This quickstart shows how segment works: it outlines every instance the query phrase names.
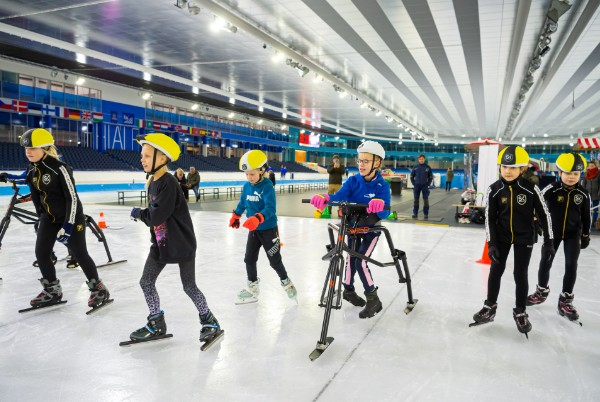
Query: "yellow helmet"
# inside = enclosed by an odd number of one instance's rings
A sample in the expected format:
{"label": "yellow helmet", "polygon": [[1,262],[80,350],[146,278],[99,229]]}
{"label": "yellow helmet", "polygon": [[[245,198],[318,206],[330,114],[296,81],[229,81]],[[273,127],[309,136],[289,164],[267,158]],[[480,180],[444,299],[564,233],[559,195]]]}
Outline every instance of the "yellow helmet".
{"label": "yellow helmet", "polygon": [[497,160],[497,164],[505,166],[520,167],[529,165],[529,156],[525,149],[520,146],[516,145],[511,145],[506,147],[499,152]]}
{"label": "yellow helmet", "polygon": [[137,142],[141,145],[147,144],[164,153],[171,162],[178,160],[181,152],[180,146],[177,143],[177,142],[170,137],[164,134],[160,133],[152,133],[150,134],[140,135],[136,137]]}
{"label": "yellow helmet", "polygon": [[21,146],[28,148],[41,148],[49,146],[54,145],[54,138],[50,132],[42,128],[37,128],[35,129],[31,129],[25,132],[21,137],[20,142]]}
{"label": "yellow helmet", "polygon": [[239,169],[243,171],[247,171],[255,169],[259,169],[267,164],[267,157],[265,153],[259,150],[252,150],[247,152],[240,158],[239,165]]}
{"label": "yellow helmet", "polygon": [[585,158],[581,155],[577,153],[572,152],[559,155],[556,161],[557,168],[564,172],[573,172],[577,171],[582,172],[587,169],[587,162]]}

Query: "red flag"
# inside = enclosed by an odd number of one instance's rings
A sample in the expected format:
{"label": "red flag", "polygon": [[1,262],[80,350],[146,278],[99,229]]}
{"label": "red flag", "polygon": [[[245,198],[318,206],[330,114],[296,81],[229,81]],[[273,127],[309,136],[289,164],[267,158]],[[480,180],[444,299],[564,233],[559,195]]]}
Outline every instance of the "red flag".
{"label": "red flag", "polygon": [[87,121],[92,120],[92,113],[88,111],[82,111],[81,114],[81,119]]}
{"label": "red flag", "polygon": [[13,100],[13,110],[17,112],[27,112],[27,105],[28,103],[24,101]]}

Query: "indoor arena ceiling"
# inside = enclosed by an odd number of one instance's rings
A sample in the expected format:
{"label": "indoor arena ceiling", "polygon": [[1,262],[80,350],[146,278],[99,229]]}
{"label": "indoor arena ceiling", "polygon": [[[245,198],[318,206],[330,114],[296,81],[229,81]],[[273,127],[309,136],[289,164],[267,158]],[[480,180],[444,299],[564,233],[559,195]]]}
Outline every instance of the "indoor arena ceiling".
{"label": "indoor arena ceiling", "polygon": [[430,141],[461,143],[484,137],[529,144],[535,141],[569,143],[579,136],[597,136],[600,124],[600,1],[596,0],[245,0],[101,0],[93,1],[41,0],[37,1],[1,0],[0,5],[0,48],[5,56],[164,92],[174,96],[228,106],[249,115],[278,119],[292,125],[306,124],[324,131],[395,140],[423,139]]}

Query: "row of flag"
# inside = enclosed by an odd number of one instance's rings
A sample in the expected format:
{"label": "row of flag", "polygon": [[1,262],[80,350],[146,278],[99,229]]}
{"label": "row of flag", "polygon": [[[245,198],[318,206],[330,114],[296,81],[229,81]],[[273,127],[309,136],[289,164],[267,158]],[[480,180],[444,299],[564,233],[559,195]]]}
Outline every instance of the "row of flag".
{"label": "row of flag", "polygon": [[38,103],[0,98],[0,110],[37,115],[46,115],[76,120],[86,121],[101,122],[103,121],[103,113],[98,112],[62,107]]}
{"label": "row of flag", "polygon": [[220,137],[218,131],[212,130],[207,130],[189,126],[153,121],[150,120],[136,119],[136,126],[140,128],[144,128],[148,130],[161,131],[177,132],[183,134],[199,135],[203,136],[204,135],[214,137]]}

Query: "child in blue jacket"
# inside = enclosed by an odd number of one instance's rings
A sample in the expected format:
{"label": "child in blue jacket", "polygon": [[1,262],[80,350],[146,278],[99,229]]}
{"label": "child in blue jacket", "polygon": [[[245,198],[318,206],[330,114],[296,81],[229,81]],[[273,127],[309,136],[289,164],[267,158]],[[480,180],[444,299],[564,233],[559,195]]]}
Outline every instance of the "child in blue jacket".
{"label": "child in blue jacket", "polygon": [[[321,211],[329,201],[343,201],[367,204],[366,215],[362,215],[357,222],[351,222],[355,227],[375,226],[379,221],[388,218],[390,211],[383,208],[390,205],[390,186],[382,177],[379,171],[385,157],[385,151],[379,143],[372,141],[365,141],[357,149],[358,155],[357,164],[360,174],[351,176],[335,194],[318,194],[312,197],[311,204]],[[366,306],[359,314],[359,318],[371,318],[382,310],[382,304],[377,294],[377,289],[366,261],[356,257],[351,257],[347,259],[345,271],[343,299],[358,307]],[[348,238],[348,247],[354,247],[360,253],[368,257],[371,256],[379,238],[380,232],[368,232],[368,233]],[[354,277],[357,272],[363,284],[367,302],[357,294],[354,287]],[[356,246],[352,243],[356,241]]]}
{"label": "child in blue jacket", "polygon": [[247,287],[240,291],[236,304],[244,304],[257,302],[259,293],[259,279],[257,275],[257,261],[261,247],[265,249],[271,267],[275,270],[279,277],[283,288],[289,298],[297,297],[297,291],[287,273],[280,252],[280,242],[277,224],[275,191],[272,182],[264,177],[267,166],[267,157],[261,150],[251,150],[243,155],[239,163],[240,170],[244,171],[248,182],[244,184],[239,202],[231,217],[229,226],[236,229],[240,228],[240,220],[245,210],[247,219],[242,225],[249,230],[244,261],[246,265],[247,277]]}

